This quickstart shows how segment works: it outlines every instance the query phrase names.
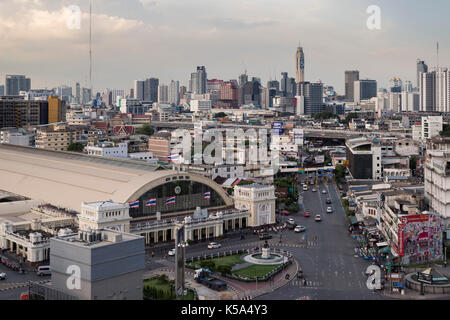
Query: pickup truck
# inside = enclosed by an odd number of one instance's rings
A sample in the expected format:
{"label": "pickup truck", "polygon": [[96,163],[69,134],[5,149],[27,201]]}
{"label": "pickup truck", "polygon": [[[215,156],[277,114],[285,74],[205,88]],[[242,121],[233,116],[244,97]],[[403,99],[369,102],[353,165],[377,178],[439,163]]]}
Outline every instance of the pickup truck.
{"label": "pickup truck", "polygon": [[207,269],[202,268],[196,270],[194,276],[194,280],[195,280],[199,283],[201,283],[213,289],[218,291],[222,289],[226,289],[228,284],[224,281],[219,279],[212,276],[212,272],[211,271]]}

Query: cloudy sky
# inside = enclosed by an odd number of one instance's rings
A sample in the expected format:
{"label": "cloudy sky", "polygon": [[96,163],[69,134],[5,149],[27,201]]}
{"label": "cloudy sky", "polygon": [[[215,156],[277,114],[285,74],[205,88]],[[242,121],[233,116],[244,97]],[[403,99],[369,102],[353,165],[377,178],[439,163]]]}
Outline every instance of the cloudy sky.
{"label": "cloudy sky", "polygon": [[[386,86],[393,75],[415,82],[415,65],[417,58],[425,59],[429,65],[436,65],[436,41],[440,42],[440,65],[450,66],[450,20],[448,16],[450,0],[422,1],[418,0],[234,0],[93,0],[93,22],[94,90],[106,88],[130,89],[135,79],[158,77],[163,84],[175,79],[187,86],[190,73],[199,65],[206,65],[208,78],[235,79],[246,69],[249,75],[261,77],[264,85],[268,79],[280,78],[280,73],[286,71],[295,77],[295,51],[300,40],[306,54],[306,79],[312,81],[322,80],[342,93],[344,85],[344,71],[358,69],[362,78],[377,79],[381,86]],[[89,0],[0,0],[0,84],[4,83],[4,74],[25,74],[32,78],[32,88],[45,88],[65,84],[73,86],[77,80],[86,86],[89,72],[88,38],[89,34]],[[369,15],[366,11],[371,4],[381,8],[381,30],[369,30],[366,25]],[[67,25],[71,20],[69,6],[78,5],[82,12],[80,29],[70,29]]]}

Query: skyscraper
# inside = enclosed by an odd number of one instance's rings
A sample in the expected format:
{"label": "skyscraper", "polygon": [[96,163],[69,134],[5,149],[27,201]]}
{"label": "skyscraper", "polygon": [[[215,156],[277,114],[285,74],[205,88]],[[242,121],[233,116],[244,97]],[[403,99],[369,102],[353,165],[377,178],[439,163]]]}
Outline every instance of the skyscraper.
{"label": "skyscraper", "polygon": [[179,105],[180,101],[180,90],[179,81],[174,81],[172,80],[169,86],[168,91],[168,102],[171,104]]}
{"label": "skyscraper", "polygon": [[203,66],[198,66],[196,72],[192,73],[191,74],[191,78],[189,83],[190,85],[190,92],[196,94],[205,94],[206,92],[206,85],[207,77],[206,68]]}
{"label": "skyscraper", "polygon": [[297,115],[312,115],[323,111],[323,84],[320,82],[314,83],[306,82],[302,82],[298,84],[297,93]]}
{"label": "skyscraper", "polygon": [[76,90],[75,88],[76,96],[76,103],[79,104],[81,103],[81,90],[80,83],[77,82],[76,85]]}
{"label": "skyscraper", "polygon": [[371,80],[365,79],[367,80],[359,80],[354,82],[354,102],[359,103],[363,100],[367,100],[377,96],[377,81],[375,80]]}
{"label": "skyscraper", "polygon": [[356,71],[345,71],[345,99],[348,100],[354,100],[354,82],[359,80],[359,71],[355,70]]}
{"label": "skyscraper", "polygon": [[450,112],[450,71],[446,68],[438,68],[428,72],[421,73],[421,77],[419,86],[420,90],[420,111]]}
{"label": "skyscraper", "polygon": [[425,73],[428,72],[428,67],[425,63],[425,62],[418,59],[417,62],[417,87],[420,88],[421,78],[421,73]]}
{"label": "skyscraper", "polygon": [[138,100],[143,101],[144,99],[144,87],[145,81],[143,81],[135,80],[134,87],[134,98]]}
{"label": "skyscraper", "polygon": [[5,84],[5,95],[19,95],[20,90],[21,91],[25,91],[27,92],[31,90],[31,79],[27,78],[23,75],[6,75]]}
{"label": "skyscraper", "polygon": [[281,73],[282,77],[280,82],[281,86],[281,92],[283,96],[287,96],[289,87],[290,85],[290,81],[287,72],[283,72]]}
{"label": "skyscraper", "polygon": [[158,103],[168,103],[169,98],[168,95],[168,86],[163,84],[160,84],[158,87]]}
{"label": "skyscraper", "polygon": [[297,49],[296,56],[296,82],[297,84],[305,81],[304,71],[305,67],[305,58],[303,50],[303,48],[299,46]]}
{"label": "skyscraper", "polygon": [[143,100],[146,101],[157,102],[158,100],[158,93],[159,79],[155,78],[150,78],[145,80],[144,85],[144,95]]}

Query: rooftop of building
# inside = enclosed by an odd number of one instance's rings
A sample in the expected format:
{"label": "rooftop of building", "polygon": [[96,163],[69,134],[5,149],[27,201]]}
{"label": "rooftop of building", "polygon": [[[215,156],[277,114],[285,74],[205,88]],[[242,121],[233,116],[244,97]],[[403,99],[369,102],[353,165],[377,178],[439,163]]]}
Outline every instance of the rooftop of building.
{"label": "rooftop of building", "polygon": [[136,235],[108,229],[109,230],[103,229],[102,230],[92,231],[93,232],[85,231],[80,231],[76,234],[73,234],[65,236],[58,236],[52,239],[52,240],[65,242],[71,245],[81,247],[88,247],[92,249],[97,248],[111,246],[116,244],[125,242],[129,241],[133,241],[143,238],[140,236]]}

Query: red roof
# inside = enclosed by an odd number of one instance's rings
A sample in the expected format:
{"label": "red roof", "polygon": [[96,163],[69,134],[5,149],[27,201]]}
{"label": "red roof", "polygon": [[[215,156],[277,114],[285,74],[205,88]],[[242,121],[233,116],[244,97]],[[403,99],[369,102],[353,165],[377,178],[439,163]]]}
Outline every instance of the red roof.
{"label": "red roof", "polygon": [[134,126],[125,126],[117,125],[119,126],[115,126],[113,130],[114,135],[116,135],[121,132],[127,134],[127,135],[131,135],[134,134],[135,130]]}

